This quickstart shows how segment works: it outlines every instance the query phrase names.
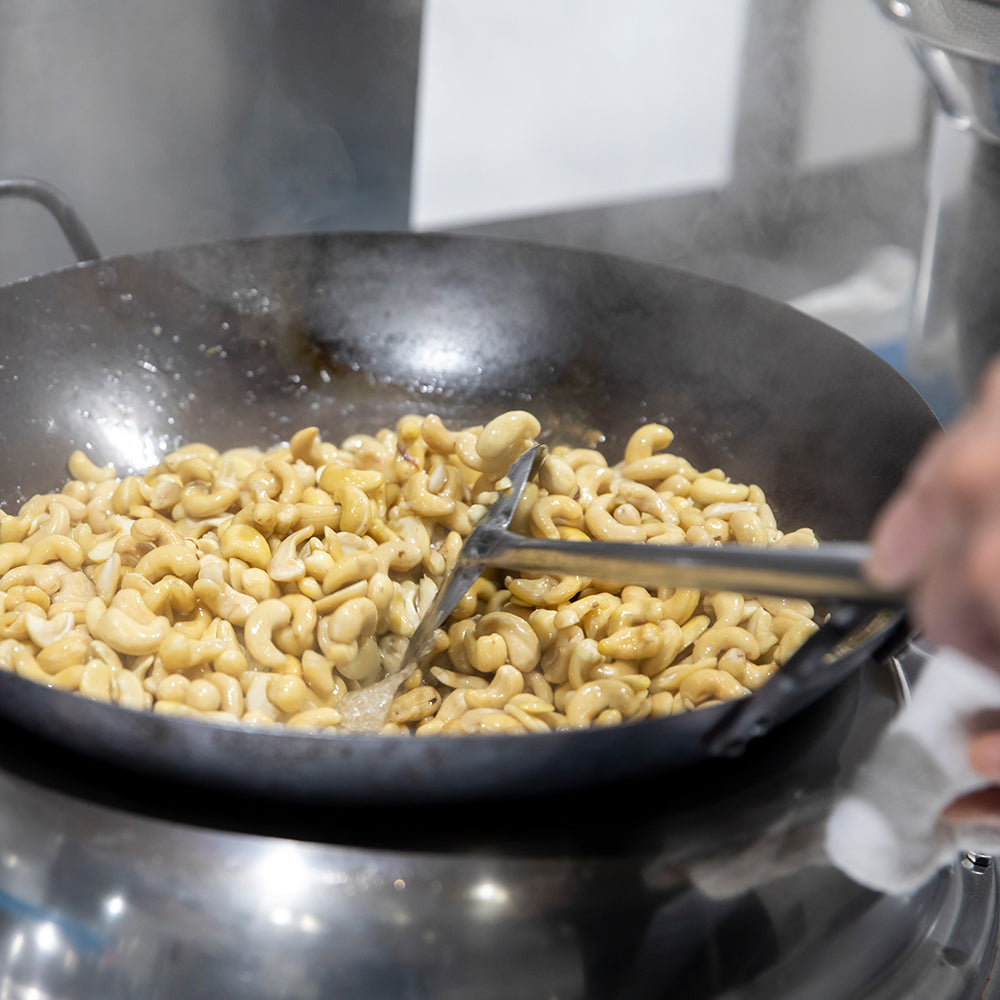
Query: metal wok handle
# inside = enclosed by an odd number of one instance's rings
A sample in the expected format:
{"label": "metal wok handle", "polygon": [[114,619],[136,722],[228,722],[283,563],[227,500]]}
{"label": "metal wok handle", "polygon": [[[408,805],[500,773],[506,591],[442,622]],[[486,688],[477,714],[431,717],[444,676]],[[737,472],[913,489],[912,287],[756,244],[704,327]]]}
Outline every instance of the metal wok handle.
{"label": "metal wok handle", "polygon": [[42,205],[54,218],[79,261],[83,262],[100,258],[100,253],[88,231],[76,213],[68,199],[59,189],[45,182],[30,178],[9,178],[0,180],[0,197],[13,197],[27,199]]}
{"label": "metal wok handle", "polygon": [[905,613],[875,609],[871,605],[846,603],[833,607],[827,620],[796,652],[788,662],[756,693],[728,706],[723,716],[704,737],[705,750],[712,756],[739,756],[750,741],[766,733],[789,713],[791,707],[828,690],[868,659],[896,654],[910,640],[910,625]]}

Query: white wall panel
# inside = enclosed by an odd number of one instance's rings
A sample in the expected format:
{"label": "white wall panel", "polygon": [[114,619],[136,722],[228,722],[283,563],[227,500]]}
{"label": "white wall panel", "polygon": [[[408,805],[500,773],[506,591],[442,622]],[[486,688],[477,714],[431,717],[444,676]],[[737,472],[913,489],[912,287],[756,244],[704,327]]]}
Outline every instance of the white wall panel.
{"label": "white wall panel", "polygon": [[418,97],[411,219],[416,228],[432,228],[633,199],[688,189],[723,186],[730,175],[747,0],[425,0]]}

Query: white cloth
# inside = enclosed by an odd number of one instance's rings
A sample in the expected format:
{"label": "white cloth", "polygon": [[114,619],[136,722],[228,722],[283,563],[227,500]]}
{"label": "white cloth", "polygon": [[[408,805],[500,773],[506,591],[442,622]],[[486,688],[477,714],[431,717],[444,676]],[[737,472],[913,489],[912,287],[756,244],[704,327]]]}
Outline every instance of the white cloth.
{"label": "white cloth", "polygon": [[826,826],[824,848],[831,862],[859,883],[882,892],[903,893],[916,889],[942,866],[952,863],[963,850],[992,855],[1000,852],[1000,830],[974,824],[957,824],[940,819],[941,810],[957,797],[987,786],[989,782],[971,769],[967,757],[968,743],[983,712],[1000,711],[1000,674],[955,651],[943,648],[932,655],[915,686],[911,701],[893,721],[868,760],[863,763],[849,785],[835,801]]}
{"label": "white cloth", "polygon": [[1000,830],[976,824],[957,824],[940,819],[941,810],[957,797],[990,784],[970,768],[967,758],[968,743],[984,712],[1000,713],[1000,674],[955,651],[941,649],[931,656],[914,688],[912,699],[890,724],[871,753],[828,807],[804,818],[791,812],[747,849],[693,868],[688,874],[704,893],[716,897],[731,896],[810,866],[832,864],[862,886],[884,893],[905,894],[919,888],[940,868],[954,863],[963,851],[1000,855]]}

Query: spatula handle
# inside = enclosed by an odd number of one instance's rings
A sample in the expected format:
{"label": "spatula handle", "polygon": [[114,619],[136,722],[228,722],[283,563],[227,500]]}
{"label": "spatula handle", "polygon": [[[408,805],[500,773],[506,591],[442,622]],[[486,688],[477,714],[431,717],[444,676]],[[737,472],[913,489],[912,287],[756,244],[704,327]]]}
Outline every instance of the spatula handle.
{"label": "spatula handle", "polygon": [[501,530],[479,560],[483,565],[524,571],[585,576],[593,579],[655,587],[669,586],[798,597],[816,600],[838,598],[900,607],[905,602],[902,595],[881,590],[870,583],[863,574],[869,547],[861,542],[834,542],[821,544],[818,548],[764,548],[729,544],[720,547],[532,539]]}

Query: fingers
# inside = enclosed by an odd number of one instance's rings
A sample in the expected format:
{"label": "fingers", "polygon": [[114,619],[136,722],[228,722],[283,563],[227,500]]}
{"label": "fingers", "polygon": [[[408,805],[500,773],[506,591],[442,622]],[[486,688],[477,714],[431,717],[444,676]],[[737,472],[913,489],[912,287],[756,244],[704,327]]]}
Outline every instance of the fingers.
{"label": "fingers", "polygon": [[960,798],[947,807],[942,814],[943,818],[954,823],[1000,826],[1000,788],[990,787]]}
{"label": "fingers", "polygon": [[879,514],[871,535],[872,550],[868,570],[873,581],[887,588],[905,588],[919,577],[936,550],[940,547],[944,529],[943,521],[952,521],[950,510],[955,502],[946,488],[949,439],[941,433],[929,445],[913,465],[904,483]]}
{"label": "fingers", "polygon": [[[996,362],[986,374],[976,403],[950,431],[935,436],[912,466],[906,480],[881,513],[871,534],[872,554],[868,570],[873,580],[885,586],[908,589],[913,622],[932,642],[961,649],[979,661],[1000,667],[1000,362]],[[994,785],[956,800],[942,813],[950,822],[974,822],[1000,826],[1000,730],[985,732],[969,741],[968,757],[971,768]]]}
{"label": "fingers", "polygon": [[[947,807],[942,814],[945,819],[958,823],[983,823],[1000,826],[1000,786],[993,786],[962,797]],[[970,742],[968,750],[968,760],[974,771],[986,778],[1000,783],[1000,731],[991,731],[973,738]]]}
{"label": "fingers", "polygon": [[970,766],[979,774],[986,778],[1000,783],[1000,731],[993,731],[983,733],[973,738],[970,742],[968,750],[968,758]]}
{"label": "fingers", "polygon": [[935,437],[913,464],[905,481],[880,514],[871,534],[872,555],[867,569],[872,580],[884,587],[909,590],[914,623],[932,641],[957,647],[981,660],[1000,666],[1000,361],[987,372],[978,401],[952,429]]}

